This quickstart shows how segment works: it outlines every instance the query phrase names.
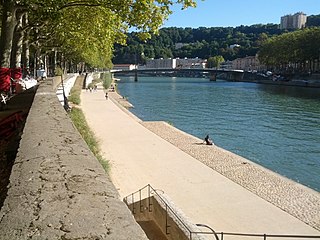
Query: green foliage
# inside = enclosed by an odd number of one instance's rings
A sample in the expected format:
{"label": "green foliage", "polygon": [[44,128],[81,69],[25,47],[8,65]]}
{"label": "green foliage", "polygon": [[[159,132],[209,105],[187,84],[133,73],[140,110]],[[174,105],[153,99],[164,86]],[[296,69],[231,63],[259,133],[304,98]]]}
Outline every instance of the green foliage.
{"label": "green foliage", "polygon": [[106,171],[108,171],[109,167],[108,163],[102,156],[100,152],[100,149],[99,144],[94,134],[90,129],[88,125],[84,115],[81,109],[73,107],[71,111],[70,116],[74,124],[83,138],[87,144],[89,148],[99,161],[105,170]]}
{"label": "green foliage", "polygon": [[81,100],[80,99],[80,94],[81,90],[72,89],[70,93],[70,96],[68,98],[69,101],[75,104],[80,105]]}
{"label": "green foliage", "polygon": [[226,60],[222,57],[224,56],[219,55],[218,56],[210,57],[207,62],[208,68],[219,68],[221,63],[225,61]]}
{"label": "green foliage", "polygon": [[63,69],[60,67],[56,67],[54,73],[55,71],[55,75],[58,76],[62,76],[63,74]]}
{"label": "green foliage", "polygon": [[320,27],[320,15],[312,15],[310,16],[307,17],[306,27]]}
{"label": "green foliage", "polygon": [[77,105],[80,105],[81,99],[80,101],[80,96],[82,88],[84,78],[82,77],[78,77],[76,80],[76,81],[72,89],[71,88],[70,97],[69,95],[68,100]]}
{"label": "green foliage", "polygon": [[[10,23],[10,32],[9,36],[2,40],[3,43],[9,42],[12,37],[15,26],[13,20],[18,16],[11,16],[23,12],[28,18],[28,22],[24,24],[26,37],[34,47],[32,51],[46,53],[52,51],[53,48],[57,49],[64,54],[64,60],[68,60],[74,63],[84,62],[93,67],[111,67],[112,64],[111,59],[113,55],[113,47],[115,43],[124,45],[126,41],[126,35],[130,27],[137,29],[139,37],[145,40],[158,31],[160,27],[171,12],[171,8],[173,4],[180,4],[183,9],[189,7],[196,7],[195,0],[99,0],[83,0],[79,1],[63,0],[25,0],[19,1],[9,0],[0,2],[0,10],[11,13],[8,17],[2,19],[2,23]],[[9,45],[0,44],[0,53],[10,53],[11,50]],[[9,54],[0,57],[8,59]]]}
{"label": "green foliage", "polygon": [[77,108],[73,108],[70,115],[71,118],[76,127],[83,138],[88,145],[90,149],[93,153],[95,155],[99,153],[99,150],[98,143],[95,138],[93,133],[88,126],[84,115],[81,109]]}
{"label": "green foliage", "polygon": [[[82,110],[77,107],[73,107],[70,113],[70,117],[74,124],[92,152],[96,157],[105,170],[107,172],[109,168],[108,161],[104,159],[101,153],[100,149],[99,144],[94,134],[89,127],[86,120]],[[69,98],[69,100],[76,104],[80,104],[80,96],[82,87],[83,79],[82,77],[78,77],[74,86],[71,91],[71,95]]]}
{"label": "green foliage", "polygon": [[105,72],[101,74],[102,82],[103,80],[103,85],[104,89],[108,89],[111,85],[112,81],[112,77],[110,72]]}
{"label": "green foliage", "polygon": [[262,46],[259,52],[259,58],[261,62],[267,65],[272,66],[289,65],[287,64],[303,63],[307,61],[312,61],[319,58],[320,50],[320,28],[308,28],[301,30],[292,32],[273,37],[267,40]]}
{"label": "green foliage", "polygon": [[[160,29],[159,35],[152,35],[151,39],[146,42],[140,40],[135,32],[128,34],[127,46],[115,45],[115,52],[113,60],[114,63],[133,63],[136,55],[139,63],[143,63],[144,59],[153,58],[162,58],[177,57],[182,58],[186,57],[191,58],[197,57],[205,59],[214,56],[221,55],[224,59],[229,60],[250,55],[255,55],[258,51],[262,43],[272,36],[279,35],[285,31],[280,30],[276,24],[270,24],[264,25],[260,24],[258,25],[233,27],[210,27],[212,28],[201,27],[196,29],[188,28],[179,28],[173,27]],[[239,44],[240,47],[232,49],[228,47],[233,44]],[[178,42],[181,47],[177,47]]]}
{"label": "green foliage", "polygon": [[90,88],[93,89],[95,85],[92,81],[91,83],[89,83],[87,87],[90,89]]}

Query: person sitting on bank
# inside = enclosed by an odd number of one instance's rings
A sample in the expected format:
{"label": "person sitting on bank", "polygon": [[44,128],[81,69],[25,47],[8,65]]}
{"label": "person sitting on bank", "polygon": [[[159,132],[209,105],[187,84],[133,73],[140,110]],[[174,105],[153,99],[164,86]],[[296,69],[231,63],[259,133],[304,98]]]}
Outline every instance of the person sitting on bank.
{"label": "person sitting on bank", "polygon": [[206,145],[213,145],[213,141],[209,138],[209,135],[207,135],[204,140],[206,143]]}

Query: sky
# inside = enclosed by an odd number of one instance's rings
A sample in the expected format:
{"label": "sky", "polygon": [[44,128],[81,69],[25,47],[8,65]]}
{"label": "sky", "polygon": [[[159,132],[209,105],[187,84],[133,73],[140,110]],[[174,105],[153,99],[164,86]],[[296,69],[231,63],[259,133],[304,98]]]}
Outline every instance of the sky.
{"label": "sky", "polygon": [[189,8],[185,10],[181,10],[181,5],[175,5],[172,9],[174,12],[164,24],[163,27],[190,27],[194,28],[203,27],[234,27],[242,25],[264,24],[271,23],[280,24],[280,17],[286,15],[298,12],[304,12],[307,16],[320,14],[320,0],[203,0],[205,1],[197,0],[197,8]]}

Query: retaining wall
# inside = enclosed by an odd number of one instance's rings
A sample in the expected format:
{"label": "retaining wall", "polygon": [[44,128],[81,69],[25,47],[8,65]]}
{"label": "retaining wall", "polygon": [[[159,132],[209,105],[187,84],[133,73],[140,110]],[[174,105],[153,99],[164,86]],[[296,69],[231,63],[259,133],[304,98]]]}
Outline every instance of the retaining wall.
{"label": "retaining wall", "polygon": [[[191,239],[198,240],[210,239],[214,239],[211,234],[208,239],[202,234],[198,234],[194,233],[200,231],[196,226],[187,219],[181,211],[177,209],[171,200],[170,200],[161,193],[161,199],[157,196],[151,196],[146,198],[132,203],[128,203],[128,208],[132,211],[135,218],[137,222],[141,225],[146,226],[145,230],[148,236],[152,236],[150,239],[183,240],[187,240]],[[149,224],[151,227],[147,228]],[[148,223],[151,222],[152,224]]]}
{"label": "retaining wall", "polygon": [[73,125],[69,117],[59,102],[52,86],[57,86],[57,79],[48,79],[40,84],[36,94],[26,122],[16,159],[11,173],[7,196],[0,212],[0,240],[26,239],[115,239],[119,240],[126,239],[147,239],[143,231],[135,221],[129,210],[120,199],[114,186]]}

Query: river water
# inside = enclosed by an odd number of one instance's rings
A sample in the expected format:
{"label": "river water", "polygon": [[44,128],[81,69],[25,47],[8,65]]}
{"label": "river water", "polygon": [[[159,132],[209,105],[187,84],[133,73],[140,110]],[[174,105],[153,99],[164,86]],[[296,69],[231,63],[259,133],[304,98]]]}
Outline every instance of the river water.
{"label": "river water", "polygon": [[218,81],[211,83],[208,79],[196,78],[140,77],[138,82],[134,82],[134,77],[122,77],[118,85],[120,94],[126,97],[135,106],[131,110],[135,115],[145,121],[154,121],[163,120],[184,131],[202,139],[209,134],[216,145],[235,153],[315,190],[320,192],[320,89],[269,85],[251,83]]}

